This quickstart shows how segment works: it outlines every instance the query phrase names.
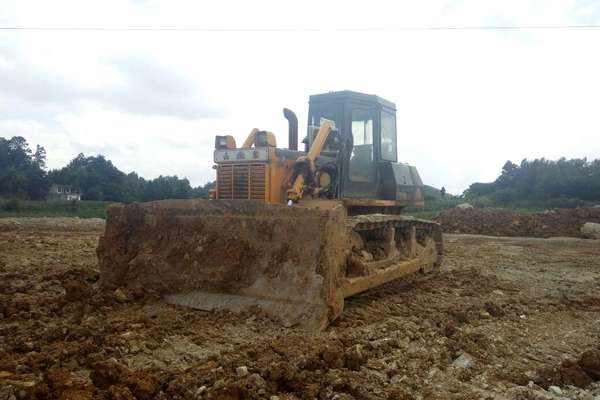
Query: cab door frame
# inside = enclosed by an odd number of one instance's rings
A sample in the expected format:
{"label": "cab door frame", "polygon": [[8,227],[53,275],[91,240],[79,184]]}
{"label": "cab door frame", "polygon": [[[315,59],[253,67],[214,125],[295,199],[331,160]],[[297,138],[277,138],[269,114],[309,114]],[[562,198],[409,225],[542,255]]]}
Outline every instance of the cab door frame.
{"label": "cab door frame", "polygon": [[[348,150],[345,154],[343,180],[342,198],[374,199],[378,199],[378,192],[380,177],[380,172],[378,166],[380,158],[380,115],[381,107],[377,104],[357,101],[355,100],[346,100],[344,107],[344,123],[342,136],[346,139]],[[374,176],[372,181],[353,180],[351,176],[351,164],[354,151],[354,144],[352,127],[353,113],[358,110],[370,113],[373,117],[372,148],[372,155],[371,164]]]}

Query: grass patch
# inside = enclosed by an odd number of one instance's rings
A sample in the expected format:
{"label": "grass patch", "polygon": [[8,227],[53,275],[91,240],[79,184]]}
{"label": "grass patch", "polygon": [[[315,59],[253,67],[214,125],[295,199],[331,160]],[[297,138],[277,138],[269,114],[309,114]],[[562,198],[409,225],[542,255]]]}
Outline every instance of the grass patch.
{"label": "grass patch", "polygon": [[91,218],[106,218],[106,211],[111,202],[95,201],[33,201],[13,199],[0,199],[0,218],[13,217],[68,217]]}

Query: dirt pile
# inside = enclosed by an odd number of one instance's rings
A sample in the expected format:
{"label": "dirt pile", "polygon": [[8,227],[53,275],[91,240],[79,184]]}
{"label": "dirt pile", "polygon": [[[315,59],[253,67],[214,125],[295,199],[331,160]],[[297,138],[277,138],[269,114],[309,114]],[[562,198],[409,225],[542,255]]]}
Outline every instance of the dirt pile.
{"label": "dirt pile", "polygon": [[444,232],[449,233],[461,233],[497,236],[540,237],[544,238],[553,237],[582,237],[581,228],[586,222],[600,222],[600,209],[594,208],[558,209],[535,213],[521,213],[509,210],[493,209],[479,209],[475,208],[467,209],[452,208],[443,210],[433,219],[440,223]]}
{"label": "dirt pile", "polygon": [[586,351],[576,360],[566,360],[561,365],[560,371],[561,383],[566,384],[573,385],[581,387],[585,387],[594,381],[600,380],[600,348]]}
{"label": "dirt pile", "polygon": [[587,387],[594,382],[600,381],[600,347],[596,347],[585,351],[576,357],[568,358],[561,362],[557,368],[546,368],[539,371],[538,379],[536,383],[547,387],[551,385],[568,385],[583,388]]}

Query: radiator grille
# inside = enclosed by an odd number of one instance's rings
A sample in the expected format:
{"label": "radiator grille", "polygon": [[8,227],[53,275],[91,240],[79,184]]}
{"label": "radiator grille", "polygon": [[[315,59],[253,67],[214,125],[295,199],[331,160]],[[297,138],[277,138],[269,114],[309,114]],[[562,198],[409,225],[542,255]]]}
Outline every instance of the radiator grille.
{"label": "radiator grille", "polygon": [[265,200],[266,182],[266,164],[220,164],[217,170],[217,199],[240,199]]}

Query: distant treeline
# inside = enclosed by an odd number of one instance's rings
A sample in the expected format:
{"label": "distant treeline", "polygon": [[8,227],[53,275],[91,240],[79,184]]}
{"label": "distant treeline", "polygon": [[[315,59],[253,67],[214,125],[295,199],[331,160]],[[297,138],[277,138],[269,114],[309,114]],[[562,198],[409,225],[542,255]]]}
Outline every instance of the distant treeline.
{"label": "distant treeline", "polygon": [[[174,176],[162,176],[148,181],[133,172],[127,174],[121,171],[102,155],[92,156],[79,155],[61,169],[46,171],[46,150],[38,145],[33,152],[25,139],[17,136],[10,139],[0,138],[0,198],[43,199],[52,183],[70,185],[82,190],[82,199],[87,200],[123,202],[146,201],[173,198],[206,198],[214,183],[193,188],[187,179]],[[530,207],[572,207],[600,203],[600,160],[572,159],[547,160],[543,159],[524,160],[518,165],[510,161],[505,162],[499,177],[492,183],[474,183],[460,196],[455,197],[447,195],[445,199],[440,199],[440,191],[431,187],[424,188],[431,207],[446,207],[465,200],[479,206]]]}
{"label": "distant treeline", "polygon": [[8,139],[0,138],[0,197],[10,197],[35,200],[44,198],[52,184],[70,185],[82,191],[82,200],[126,202],[167,199],[206,198],[210,189],[215,185],[211,183],[197,187],[192,187],[188,179],[175,176],[162,176],[148,181],[133,172],[127,174],[121,171],[102,155],[92,156],[79,155],[61,169],[46,171],[46,150],[38,145],[33,152],[25,139],[19,136]]}
{"label": "distant treeline", "polygon": [[521,206],[572,207],[584,205],[593,202],[600,202],[600,159],[589,161],[585,159],[568,159],[562,158],[556,161],[543,159],[524,160],[518,165],[508,160],[504,165],[501,174],[493,183],[473,183],[463,194],[462,198],[476,200],[482,205]]}

